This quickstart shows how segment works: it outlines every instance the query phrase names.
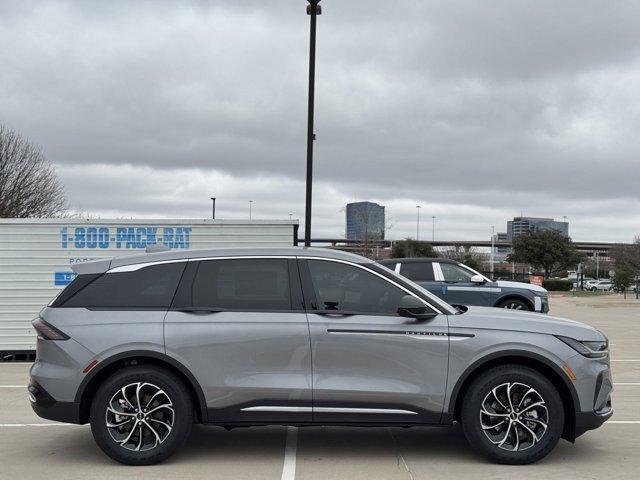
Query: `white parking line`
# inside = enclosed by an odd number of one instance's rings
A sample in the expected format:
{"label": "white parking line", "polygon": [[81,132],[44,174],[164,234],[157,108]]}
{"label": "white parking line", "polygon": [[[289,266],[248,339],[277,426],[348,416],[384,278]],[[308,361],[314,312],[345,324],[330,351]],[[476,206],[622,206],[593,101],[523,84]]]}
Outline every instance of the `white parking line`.
{"label": "white parking line", "polygon": [[604,425],[613,424],[640,424],[640,420],[627,421],[619,420],[618,421],[614,420],[610,420],[606,422],[605,421]]}
{"label": "white parking line", "polygon": [[297,439],[297,427],[288,426],[287,429],[286,443],[285,448],[283,469],[281,477],[281,480],[295,480],[296,461]]}
{"label": "white parking line", "polygon": [[640,359],[612,359],[609,361],[614,362],[640,362]]}
{"label": "white parking line", "polygon": [[640,386],[640,383],[628,382],[617,382],[619,383],[614,382],[613,385],[616,386]]}
{"label": "white parking line", "polygon": [[25,385],[0,385],[0,388],[26,388],[27,386],[27,384],[23,384]]}

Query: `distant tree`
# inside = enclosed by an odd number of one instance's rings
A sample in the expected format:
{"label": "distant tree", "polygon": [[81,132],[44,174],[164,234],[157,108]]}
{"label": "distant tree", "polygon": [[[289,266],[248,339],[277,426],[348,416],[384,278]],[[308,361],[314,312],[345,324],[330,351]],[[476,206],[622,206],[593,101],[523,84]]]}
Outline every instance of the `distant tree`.
{"label": "distant tree", "polygon": [[616,265],[629,265],[633,267],[638,271],[640,271],[640,237],[636,237],[634,241],[631,245],[618,245],[612,248],[610,252],[610,255],[613,259]]}
{"label": "distant tree", "polygon": [[583,271],[585,277],[600,278],[609,278],[609,271],[613,269],[613,263],[608,261],[604,261],[600,260],[597,265],[595,260],[591,259],[584,262]]}
{"label": "distant tree", "polygon": [[583,259],[583,255],[578,251],[570,238],[555,230],[539,230],[526,232],[515,237],[512,246],[512,253],[508,255],[507,261],[530,264],[534,269],[543,272],[545,278],[549,278],[552,274],[573,268]]}
{"label": "distant tree", "polygon": [[466,265],[475,270],[479,271],[483,271],[483,264],[486,259],[486,254],[480,252],[473,248],[467,248],[457,245],[453,249],[449,249],[443,252],[441,256],[457,261]]}
{"label": "distant tree", "polygon": [[623,264],[615,266],[614,275],[612,279],[612,284],[616,290],[623,290],[625,289],[635,282],[635,278],[637,270],[629,264]]}
{"label": "distant tree", "polygon": [[47,217],[58,216],[66,212],[66,201],[63,188],[52,165],[45,157],[42,150],[16,132],[0,125],[0,218]]}
{"label": "distant tree", "polygon": [[392,257],[397,258],[424,257],[438,257],[438,253],[434,249],[431,244],[409,238],[395,242],[392,249]]}

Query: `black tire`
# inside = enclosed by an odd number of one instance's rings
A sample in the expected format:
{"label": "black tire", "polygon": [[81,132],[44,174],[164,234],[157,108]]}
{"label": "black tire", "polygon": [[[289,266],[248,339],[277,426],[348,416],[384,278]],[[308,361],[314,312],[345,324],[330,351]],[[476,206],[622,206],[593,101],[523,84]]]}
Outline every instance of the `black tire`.
{"label": "black tire", "polygon": [[[490,369],[474,380],[466,392],[461,412],[461,422],[464,434],[471,446],[480,453],[496,463],[518,465],[533,463],[545,457],[555,446],[561,437],[564,426],[564,412],[562,400],[558,392],[551,382],[538,372],[530,368],[516,365],[506,365]],[[536,391],[521,396],[522,404],[513,406],[520,412],[511,412],[506,416],[494,417],[483,414],[480,410],[504,413],[500,403],[493,402],[496,408],[491,407],[494,391],[507,406],[507,410],[511,411],[505,397],[500,395],[506,391],[505,384],[511,385],[512,405],[518,401],[518,393],[529,391],[525,386]],[[486,426],[497,425],[495,429],[482,429],[483,422]],[[541,427],[546,419],[547,425],[546,430]],[[503,419],[509,423],[498,425]],[[502,447],[497,443],[506,439]],[[513,422],[511,413],[516,414]],[[541,407],[539,397],[544,402]],[[528,433],[525,427],[530,428]]]}
{"label": "black tire", "polygon": [[[190,394],[183,382],[170,372],[152,365],[141,365],[124,369],[115,373],[100,386],[92,402],[90,413],[91,430],[96,442],[107,455],[118,462],[129,465],[147,465],[159,463],[169,457],[184,443],[190,433],[194,419],[192,402]],[[136,392],[140,399],[141,410],[149,410],[146,414],[135,409],[136,402]],[[111,401],[121,415],[115,416],[115,412],[107,410]],[[130,438],[123,446],[114,439],[125,441],[128,434]],[[120,426],[108,428],[107,421]],[[138,414],[145,418],[139,422]],[[134,451],[138,444],[140,451]]]}
{"label": "black tire", "polygon": [[513,299],[508,299],[501,302],[498,306],[500,308],[514,309],[515,310],[531,311],[530,305],[526,302],[518,299],[512,298]]}

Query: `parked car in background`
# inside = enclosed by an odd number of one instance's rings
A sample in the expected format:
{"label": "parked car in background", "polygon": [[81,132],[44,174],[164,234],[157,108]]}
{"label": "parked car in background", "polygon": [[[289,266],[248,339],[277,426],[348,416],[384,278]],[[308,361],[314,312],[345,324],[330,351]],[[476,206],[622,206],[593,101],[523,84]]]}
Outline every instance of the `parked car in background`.
{"label": "parked car in background", "polygon": [[472,305],[534,311],[545,313],[549,311],[548,296],[547,290],[540,286],[527,283],[501,280],[493,281],[478,272],[463,264],[453,260],[438,258],[398,258],[379,261],[384,265],[398,273],[414,281],[442,299],[453,305]]}
{"label": "parked car in background", "polygon": [[586,290],[592,290],[592,287],[596,285],[600,280],[601,279],[590,278],[587,278],[583,279],[583,289]]}
{"label": "parked car in background", "polygon": [[604,279],[602,280],[598,280],[590,283],[584,288],[594,292],[597,291],[613,291],[614,287],[610,279]]}
{"label": "parked car in background", "polygon": [[[136,465],[157,464],[183,445],[194,423],[208,423],[228,428],[271,425],[419,426],[460,424],[470,444],[488,458],[498,463],[527,464],[545,457],[562,437],[572,442],[584,432],[598,427],[613,415],[608,340],[601,332],[585,324],[539,314],[475,307],[459,310],[402,276],[366,258],[336,250],[291,247],[175,251],[74,264],[77,277],[32,322],[38,333],[36,360],[30,371],[29,398],[36,413],[45,419],[90,425],[95,440],[105,453],[121,463]],[[442,272],[459,268],[455,263],[447,263]]]}

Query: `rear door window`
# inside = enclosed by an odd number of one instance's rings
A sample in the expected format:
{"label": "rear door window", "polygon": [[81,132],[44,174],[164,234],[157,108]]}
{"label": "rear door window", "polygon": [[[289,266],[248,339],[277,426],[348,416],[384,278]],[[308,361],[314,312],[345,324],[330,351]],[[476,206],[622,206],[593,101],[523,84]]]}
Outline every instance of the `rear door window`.
{"label": "rear door window", "polygon": [[194,307],[204,307],[228,310],[291,310],[291,298],[288,263],[286,259],[268,259],[238,259],[201,261],[193,283],[192,296],[192,303]]}
{"label": "rear door window", "polygon": [[434,274],[432,263],[428,262],[408,262],[406,263],[401,263],[400,272],[401,275],[414,281],[435,281]]}
{"label": "rear door window", "polygon": [[105,273],[94,280],[65,301],[63,307],[105,308],[115,308],[164,309],[170,306],[186,262],[178,262],[147,266],[131,272]]}

